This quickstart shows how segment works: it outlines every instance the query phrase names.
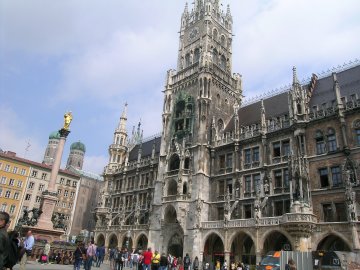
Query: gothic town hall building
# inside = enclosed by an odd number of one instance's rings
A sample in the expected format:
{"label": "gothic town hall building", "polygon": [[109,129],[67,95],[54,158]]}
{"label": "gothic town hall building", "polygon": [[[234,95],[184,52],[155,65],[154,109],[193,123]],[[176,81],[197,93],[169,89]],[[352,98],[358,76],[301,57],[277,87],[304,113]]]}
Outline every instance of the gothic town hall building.
{"label": "gothic town hall building", "polygon": [[186,6],[181,18],[181,22],[177,70],[169,70],[163,93],[162,133],[144,141],[140,126],[129,135],[126,130],[127,118],[127,104],[124,109],[112,143],[109,148],[109,162],[104,171],[105,186],[96,212],[97,222],[94,241],[107,247],[123,247],[143,249],[147,247],[178,256],[188,253],[199,257],[202,262],[216,258],[240,261],[254,265],[267,251],[280,250],[326,250],[359,251],[360,209],[359,161],[360,157],[360,64],[356,62],[324,75],[313,75],[309,81],[302,83],[298,80],[295,67],[289,77],[290,87],[264,99],[245,104],[242,98],[242,79],[240,75],[232,72],[232,32],[233,22],[229,7],[222,11],[218,0],[197,0],[191,13]]}

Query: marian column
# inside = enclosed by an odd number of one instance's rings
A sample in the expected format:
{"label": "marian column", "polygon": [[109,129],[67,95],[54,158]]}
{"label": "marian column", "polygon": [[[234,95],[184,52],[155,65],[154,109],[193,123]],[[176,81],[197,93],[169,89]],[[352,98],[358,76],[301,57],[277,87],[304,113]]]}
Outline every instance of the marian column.
{"label": "marian column", "polygon": [[72,120],[72,112],[67,112],[64,116],[64,124],[63,128],[59,130],[60,135],[60,139],[56,154],[54,163],[52,167],[49,185],[47,190],[43,192],[42,209],[42,214],[39,219],[37,227],[47,230],[54,230],[53,226],[52,217],[57,199],[57,191],[55,187],[57,176],[60,168],[62,156],[66,139],[70,132],[69,128]]}

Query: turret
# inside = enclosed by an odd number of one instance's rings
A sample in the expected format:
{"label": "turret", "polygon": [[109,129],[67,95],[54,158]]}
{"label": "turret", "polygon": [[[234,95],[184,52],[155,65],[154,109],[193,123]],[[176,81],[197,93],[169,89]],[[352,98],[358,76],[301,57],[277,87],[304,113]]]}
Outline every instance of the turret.
{"label": "turret", "polygon": [[52,165],[54,162],[57,149],[60,139],[60,134],[58,131],[54,131],[49,135],[49,139],[48,143],[44,156],[43,163],[47,165]]}
{"label": "turret", "polygon": [[71,167],[81,170],[83,166],[84,157],[86,150],[86,148],[84,144],[79,141],[72,144],[71,143],[70,149],[70,153],[68,158],[66,167],[67,169]]}
{"label": "turret", "polygon": [[116,169],[117,168],[123,164],[125,160],[125,155],[128,148],[128,137],[126,128],[127,120],[127,103],[125,103],[123,111],[121,115],[120,120],[118,126],[115,130],[113,139],[113,143],[109,146],[109,163],[108,167],[112,169]]}

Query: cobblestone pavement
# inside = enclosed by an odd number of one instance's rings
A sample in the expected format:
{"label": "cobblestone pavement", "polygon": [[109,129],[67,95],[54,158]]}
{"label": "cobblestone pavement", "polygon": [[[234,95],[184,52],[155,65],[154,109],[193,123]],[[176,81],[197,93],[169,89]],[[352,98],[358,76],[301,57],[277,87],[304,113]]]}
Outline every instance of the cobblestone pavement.
{"label": "cobblestone pavement", "polygon": [[[70,270],[74,269],[73,265],[68,265],[48,264],[40,264],[37,262],[31,261],[26,264],[26,270]],[[92,267],[91,270],[110,270],[109,263],[103,263],[100,268],[96,267]],[[12,269],[15,270],[19,270],[19,264],[18,264]],[[85,269],[82,266],[81,270]]]}

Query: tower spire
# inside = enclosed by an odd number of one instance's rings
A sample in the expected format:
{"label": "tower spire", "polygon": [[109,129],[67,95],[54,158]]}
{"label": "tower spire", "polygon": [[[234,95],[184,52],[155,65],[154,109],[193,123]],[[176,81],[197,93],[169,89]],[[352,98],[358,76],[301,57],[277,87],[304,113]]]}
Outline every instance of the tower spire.
{"label": "tower spire", "polygon": [[128,107],[127,101],[124,106],[124,108],[122,114],[120,118],[119,126],[118,127],[118,131],[121,132],[126,133],[127,114],[127,105]]}
{"label": "tower spire", "polygon": [[299,84],[299,81],[297,77],[297,71],[295,66],[293,66],[293,85],[298,84]]}

